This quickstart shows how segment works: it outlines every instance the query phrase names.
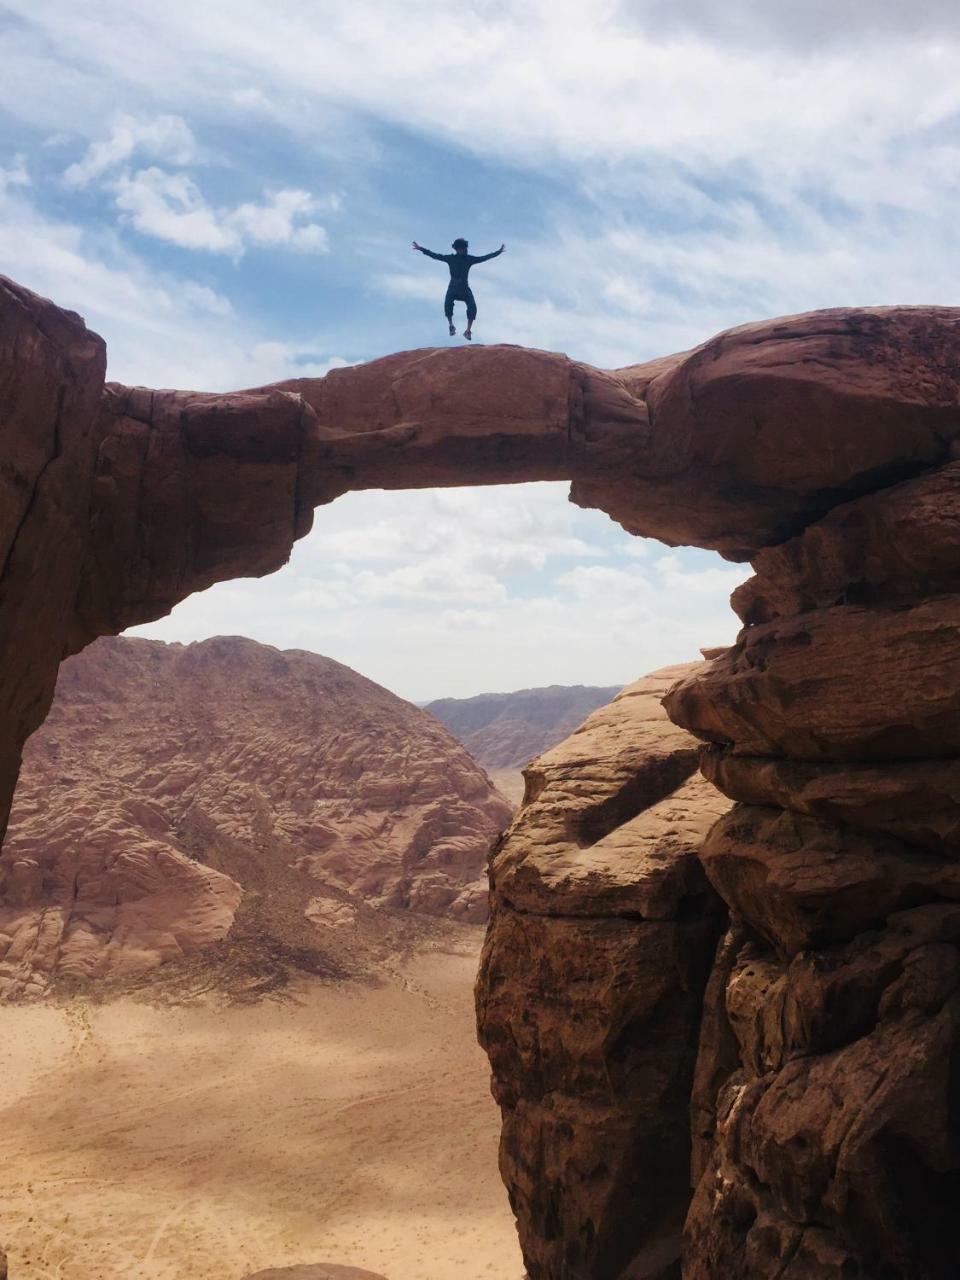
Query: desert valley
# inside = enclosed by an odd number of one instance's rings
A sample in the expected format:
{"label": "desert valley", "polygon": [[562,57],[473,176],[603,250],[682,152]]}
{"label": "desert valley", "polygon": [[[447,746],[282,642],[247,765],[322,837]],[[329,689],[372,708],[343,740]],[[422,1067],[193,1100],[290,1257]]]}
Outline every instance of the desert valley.
{"label": "desert valley", "polygon": [[[0,1159],[18,1171],[0,1195],[11,1274],[29,1279],[236,1280],[257,1270],[319,1259],[407,1280],[517,1280],[523,1269],[513,1219],[497,1171],[497,1116],[486,1059],[476,1042],[473,991],[487,911],[486,857],[514,808],[437,719],[329,659],[233,637],[184,646],[133,638],[102,639],[62,666],[52,710],[27,746],[0,864],[0,1067],[6,1085],[0,1116]],[[507,748],[493,757],[522,780],[516,739],[550,748],[609,692],[555,689],[490,698],[506,727]],[[532,699],[540,723],[524,727]],[[446,700],[448,720],[462,703]]]}
{"label": "desert valley", "polygon": [[187,647],[137,639],[102,640],[63,666],[52,711],[28,745],[0,866],[0,1068],[7,1083],[2,1109],[2,1160],[19,1171],[0,1196],[10,1266],[16,1276],[231,1280],[267,1266],[319,1258],[426,1280],[515,1280],[522,1268],[511,1215],[496,1172],[496,1112],[474,1030],[473,987],[486,911],[485,857],[512,811],[482,771],[434,718],[328,659],[231,638]]}
{"label": "desert valley", "polygon": [[0,1098],[0,1280],[956,1280],[960,1273],[960,324],[955,288],[960,22],[956,6],[638,3],[394,5],[375,0],[5,2],[0,4]]}

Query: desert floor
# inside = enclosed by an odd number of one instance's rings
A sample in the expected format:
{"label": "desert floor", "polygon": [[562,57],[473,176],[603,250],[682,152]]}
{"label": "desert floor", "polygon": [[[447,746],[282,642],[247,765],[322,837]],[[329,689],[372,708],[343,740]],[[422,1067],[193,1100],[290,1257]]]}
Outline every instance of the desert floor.
{"label": "desert floor", "polygon": [[488,769],[488,774],[500,792],[515,806],[519,806],[523,798],[524,792],[524,778],[521,769]]}
{"label": "desert floor", "polygon": [[0,1235],[9,1252],[12,1280],[234,1280],[263,1267],[327,1261],[368,1268],[393,1280],[519,1280],[522,1269],[511,1216],[496,1168],[498,1115],[489,1094],[486,1061],[475,1042],[471,999],[480,932],[465,928],[453,940],[394,969],[379,987],[299,981],[294,1001],[234,1007],[211,1003],[166,1008],[126,997],[101,1005],[78,999],[62,1005],[0,1008]]}

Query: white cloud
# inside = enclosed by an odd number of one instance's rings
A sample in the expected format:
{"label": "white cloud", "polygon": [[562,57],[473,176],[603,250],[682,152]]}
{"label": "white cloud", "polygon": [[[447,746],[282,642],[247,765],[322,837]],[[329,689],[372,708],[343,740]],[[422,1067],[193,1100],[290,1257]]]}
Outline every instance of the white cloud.
{"label": "white cloud", "polygon": [[115,121],[108,137],[90,144],[84,156],[64,170],[65,185],[76,190],[96,183],[112,193],[123,220],[142,234],[186,249],[239,256],[251,245],[293,248],[301,251],[328,252],[329,238],[325,227],[309,219],[319,211],[338,212],[342,199],[335,193],[319,198],[304,190],[287,188],[267,193],[262,201],[245,201],[233,207],[213,207],[194,180],[188,173],[152,165],[135,169],[130,166],[135,156],[144,155],[178,165],[187,165],[198,160],[198,146],[192,130],[180,116],[164,115],[149,119],[125,115]]}
{"label": "white cloud", "polygon": [[64,180],[69,187],[78,188],[86,186],[129,161],[137,152],[178,165],[191,163],[196,157],[197,147],[193,133],[182,116],[161,115],[153,119],[141,119],[124,114],[116,120],[108,138],[91,143],[82,159],[70,165],[64,173]]}
{"label": "white cloud", "polygon": [[[242,241],[270,245],[288,245],[299,249],[325,251],[330,247],[326,230],[318,224],[303,221],[321,207],[320,202],[309,193],[301,190],[280,190],[261,203],[244,203],[226,215],[226,222]],[[337,208],[339,203],[327,201],[325,208]]]}
{"label": "white cloud", "polygon": [[7,167],[0,166],[0,193],[9,188],[16,187],[31,186],[31,179],[24,156],[18,153],[14,158],[12,164]]}
{"label": "white cloud", "polygon": [[7,189],[0,183],[0,270],[63,306],[80,312],[94,330],[109,333],[109,376],[122,381],[157,386],[183,386],[203,390],[227,390],[317,373],[348,363],[343,356],[317,353],[317,345],[267,340],[246,320],[236,315],[228,299],[205,283],[152,269],[109,237],[96,237],[73,224],[49,217],[36,207],[27,188]]}
{"label": "white cloud", "polygon": [[272,105],[293,131],[309,134],[313,121],[304,103],[336,103],[456,142],[469,149],[548,165],[559,156],[580,162],[657,155],[714,169],[750,156],[779,174],[810,170],[841,172],[853,161],[869,159],[919,121],[946,122],[957,103],[958,21],[944,0],[922,7],[914,20],[900,0],[888,0],[881,6],[823,0],[800,9],[751,1],[717,10],[705,1],[579,4],[579,0],[532,0],[528,3],[467,3],[454,10],[436,0],[400,8],[384,0],[332,0],[321,7],[283,0],[267,8],[250,0],[211,0],[201,7],[179,0],[158,7],[143,0],[101,0],[95,15],[67,0],[7,0],[22,25],[7,100],[34,103],[31,79],[44,55],[87,67],[83,91],[66,95],[65,102],[100,110],[103,76],[146,98],[162,98],[211,117],[238,93]]}
{"label": "white cloud", "polygon": [[186,174],[174,174],[152,167],[121,178],[113,184],[117,205],[139,232],[170,242],[184,248],[232,253],[240,252],[242,243],[236,231],[221,221],[208,205],[194,182]]}
{"label": "white cloud", "polygon": [[[726,599],[747,572],[705,552],[672,552],[631,538],[601,514],[570,506],[563,484],[530,484],[466,490],[352,494],[317,512],[315,532],[296,546],[289,567],[261,582],[230,585],[231,599],[221,598],[222,586],[184,602],[170,618],[137,630],[159,638],[196,639],[219,632],[241,632],[275,645],[303,647],[334,656],[408,697],[419,699],[552,683],[617,683],[669,662],[698,657],[699,646],[730,643],[739,627]],[[504,559],[497,528],[505,540],[519,545],[515,555]],[[630,553],[637,544],[648,548],[642,564]],[[586,558],[568,554],[571,544],[589,548]]]}
{"label": "white cloud", "polygon": [[269,195],[262,203],[244,203],[233,209],[215,209],[208,203],[194,181],[188,176],[151,167],[117,179],[111,185],[119,208],[140,233],[186,248],[239,256],[251,245],[281,246],[304,251],[325,252],[329,250],[329,238],[324,226],[304,220],[322,205],[306,191],[282,190]]}

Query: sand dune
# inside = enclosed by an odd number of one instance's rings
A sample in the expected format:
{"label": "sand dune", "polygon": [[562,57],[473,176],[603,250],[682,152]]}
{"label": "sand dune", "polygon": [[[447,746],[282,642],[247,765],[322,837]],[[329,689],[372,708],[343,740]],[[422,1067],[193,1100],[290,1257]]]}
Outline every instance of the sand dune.
{"label": "sand dune", "polygon": [[0,1221],[16,1280],[236,1280],[258,1269],[324,1261],[369,1269],[393,1280],[517,1280],[522,1271],[513,1223],[496,1167],[498,1116],[489,1094],[486,1062],[475,1043],[471,992],[480,938],[466,926],[449,941],[396,968],[380,987],[299,982],[295,1002],[164,1007],[124,998],[103,1004],[0,1008],[0,1163],[9,1173],[0,1191]]}

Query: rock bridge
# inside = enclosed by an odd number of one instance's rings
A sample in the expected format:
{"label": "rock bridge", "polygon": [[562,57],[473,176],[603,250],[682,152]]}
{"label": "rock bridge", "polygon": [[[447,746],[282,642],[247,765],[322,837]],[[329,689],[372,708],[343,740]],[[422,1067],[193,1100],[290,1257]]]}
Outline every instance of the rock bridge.
{"label": "rock bridge", "polygon": [[[661,1006],[685,1001],[684,1026],[640,1019],[617,1045],[630,1070],[612,1071],[608,1034],[595,1060],[565,1046],[568,1096],[584,1085],[583,1117],[536,1112],[556,1064],[533,1007],[522,1013],[534,1049],[523,1091],[499,1078],[506,1125],[502,1159],[532,1280],[609,1280],[680,1275],[675,1234],[686,1215],[685,1278],[940,1278],[957,1274],[960,1166],[960,460],[960,310],[923,307],[826,311],[730,330],[687,354],[604,372],[559,355],[504,346],[407,352],[312,379],[221,395],[104,385],[105,348],[77,316],[0,279],[0,826],[5,822],[25,740],[47,714],[60,660],[96,638],[163,615],[186,596],[225,578],[271,573],[310,527],[314,508],[350,490],[570,479],[575,503],[604,510],[631,532],[752,561],[756,575],[733,596],[744,627],[737,644],[665,694],[670,718],[703,741],[705,775],[737,804],[708,835],[699,860],[731,923],[712,965],[688,966],[656,996]],[[649,1117],[618,1166],[576,1146],[576,1124],[593,1125],[598,1089],[622,1109],[629,1072],[656,1071],[658,1062],[675,1064],[669,1116]],[[480,992],[481,1028],[498,1074],[512,1029],[492,1015],[492,982],[510,987],[518,928],[529,946],[537,910],[563,915],[563,903],[517,910],[494,865],[495,911]],[[611,914],[637,931],[608,980],[622,989],[651,977],[632,961],[647,929],[682,922],[690,893],[639,888]],[[684,1127],[693,1089],[693,1201],[685,1168],[664,1167],[657,1215],[638,1202],[658,1177],[666,1126]],[[571,932],[564,964],[545,953],[532,960],[559,976],[551,998],[554,1023],[586,1016],[561,986],[585,939]],[[668,792],[678,779],[669,768],[650,771],[644,804]],[[655,877],[669,883],[670,837],[666,832]]]}

